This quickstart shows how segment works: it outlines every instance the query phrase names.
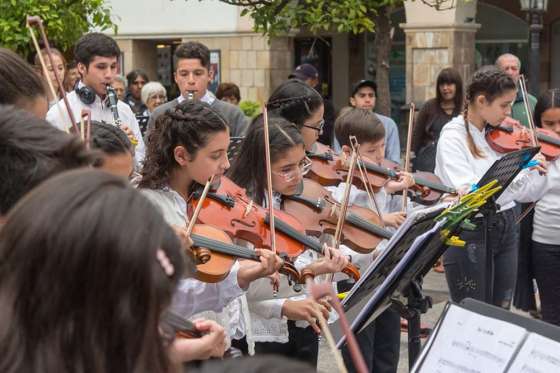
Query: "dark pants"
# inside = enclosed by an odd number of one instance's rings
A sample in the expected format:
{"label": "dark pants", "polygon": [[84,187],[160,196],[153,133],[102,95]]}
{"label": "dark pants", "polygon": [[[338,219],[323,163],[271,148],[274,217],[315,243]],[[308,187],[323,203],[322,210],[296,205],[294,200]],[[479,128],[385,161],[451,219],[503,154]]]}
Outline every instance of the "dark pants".
{"label": "dark pants", "polygon": [[538,287],[541,301],[541,310],[544,321],[560,326],[560,245],[553,245],[541,243],[534,241],[532,243],[532,254],[533,270]]}
{"label": "dark pants", "polygon": [[[400,348],[400,314],[395,310],[388,308],[373,322],[369,324],[366,328],[356,335],[356,338],[369,372],[378,373],[396,373],[398,367]],[[342,348],[342,354],[344,361],[349,373],[357,372],[352,361],[348,348],[346,346]]]}
{"label": "dark pants", "polygon": [[261,342],[255,343],[255,354],[275,354],[309,363],[311,365],[315,368],[317,364],[318,354],[318,337],[314,330],[310,327],[304,328],[299,328],[295,326],[295,321],[288,321],[289,339],[288,343],[266,342]]}
{"label": "dark pants", "polygon": [[457,303],[468,297],[508,309],[511,305],[516,278],[517,266],[518,230],[515,224],[514,213],[511,209],[502,213],[494,214],[489,217],[477,218],[472,221],[478,226],[474,231],[463,231],[460,236],[466,243],[465,247],[449,247],[444,254],[443,261],[447,280],[452,300]]}

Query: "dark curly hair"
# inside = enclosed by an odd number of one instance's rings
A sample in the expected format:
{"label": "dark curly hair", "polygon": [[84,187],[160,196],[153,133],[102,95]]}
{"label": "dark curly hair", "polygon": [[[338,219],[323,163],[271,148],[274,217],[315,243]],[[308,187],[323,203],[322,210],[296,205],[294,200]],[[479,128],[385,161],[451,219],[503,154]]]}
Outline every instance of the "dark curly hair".
{"label": "dark curly hair", "polygon": [[[130,154],[134,155],[132,144],[124,131],[114,125],[103,122],[95,121],[91,121],[91,135],[90,140],[92,149],[97,149],[102,151],[102,153],[113,155],[118,154],[130,153]],[[102,165],[105,160],[100,152],[93,164],[94,167],[98,167]]]}
{"label": "dark curly hair", "polygon": [[229,129],[226,121],[206,103],[185,101],[175,107],[168,110],[156,120],[155,127],[148,138],[145,162],[142,172],[142,180],[138,186],[142,188],[157,189],[163,187],[168,183],[170,173],[177,165],[174,155],[174,148],[182,145],[192,157],[196,156],[198,150],[204,147],[208,142],[210,135]]}
{"label": "dark curly hair", "polygon": [[473,104],[478,96],[483,95],[489,103],[493,102],[495,99],[509,91],[517,89],[516,85],[511,77],[497,67],[492,65],[481,67],[481,68],[474,73],[466,90],[466,99],[464,112],[463,116],[467,133],[467,140],[468,146],[472,154],[477,158],[483,158],[484,154],[476,146],[469,130],[468,121],[468,105]]}
{"label": "dark curly hair", "polygon": [[303,82],[297,79],[289,79],[276,88],[271,95],[267,103],[267,107],[272,113],[277,114],[289,121],[295,124],[301,129],[306,120],[312,116],[323,103],[323,99],[317,91]]}

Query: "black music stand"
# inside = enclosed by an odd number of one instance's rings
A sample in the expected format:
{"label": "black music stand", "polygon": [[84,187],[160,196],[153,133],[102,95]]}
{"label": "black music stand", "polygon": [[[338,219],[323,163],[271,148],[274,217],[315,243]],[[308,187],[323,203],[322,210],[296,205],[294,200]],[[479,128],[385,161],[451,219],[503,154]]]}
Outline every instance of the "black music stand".
{"label": "black music stand", "polygon": [[[435,220],[444,210],[448,205],[443,203],[429,208],[413,212],[390,240],[388,246],[372,264],[342,302],[353,331],[357,332],[363,329],[388,307],[392,305],[398,309],[402,316],[409,320],[409,354],[418,355],[420,348],[420,314],[426,312],[431,306],[431,299],[423,295],[421,289],[422,276],[432,267],[446,248],[445,243],[446,239],[441,235],[441,230],[444,226],[444,221],[439,222]],[[337,325],[333,325],[333,332],[338,341],[338,348],[346,342],[344,336],[339,333]],[[400,294],[407,298],[406,305],[394,298],[394,294]]]}
{"label": "black music stand", "polygon": [[[493,180],[497,180],[498,184],[502,187],[502,190],[493,195],[488,204],[481,208],[480,213],[484,218],[485,232],[485,238],[490,234],[488,221],[493,219],[500,207],[497,201],[500,196],[514,179],[539,151],[541,147],[532,147],[509,153],[503,156],[500,160],[496,161],[473,188],[477,188]],[[492,256],[485,252],[483,257],[484,277],[484,301],[491,304],[493,300],[493,280],[485,277],[491,273],[494,265]]]}
{"label": "black music stand", "polygon": [[[431,300],[423,295],[421,289],[422,279],[448,247],[446,243],[446,236],[442,235],[442,229],[446,229],[452,234],[458,233],[462,229],[462,219],[453,221],[451,225],[447,222],[434,220],[447,206],[439,205],[413,212],[393,236],[384,252],[374,261],[342,302],[355,334],[364,328],[389,306],[394,305],[409,322],[409,364],[411,368],[420,352],[420,314],[426,312],[431,306]],[[475,190],[495,179],[504,190],[538,151],[536,147],[508,154],[494,163],[490,169],[473,189]],[[335,322],[331,330],[338,339],[339,348],[346,342]],[[489,211],[495,208],[495,202],[501,191],[491,197]],[[407,300],[406,305],[394,298],[399,295],[404,296]]]}

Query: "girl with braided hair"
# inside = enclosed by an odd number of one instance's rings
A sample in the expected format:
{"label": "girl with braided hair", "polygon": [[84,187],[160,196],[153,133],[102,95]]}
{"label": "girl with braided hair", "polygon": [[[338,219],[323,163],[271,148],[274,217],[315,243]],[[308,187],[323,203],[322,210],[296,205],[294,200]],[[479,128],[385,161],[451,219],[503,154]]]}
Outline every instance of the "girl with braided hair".
{"label": "girl with braided hair", "polygon": [[[508,309],[511,304],[516,277],[517,265],[517,228],[514,220],[514,201],[523,202],[531,202],[539,199],[546,178],[542,174],[546,172],[545,159],[540,154],[535,157],[539,162],[539,166],[522,171],[497,200],[498,210],[492,214],[474,217],[473,221],[477,226],[475,230],[461,232],[461,239],[467,243],[465,247],[449,247],[443,257],[445,272],[452,300],[458,302],[467,297],[476,299]],[[443,127],[437,149],[435,173],[439,176],[444,184],[452,186],[459,190],[469,190],[502,155],[493,150],[485,139],[486,128],[499,126],[511,114],[511,105],[516,95],[516,85],[510,77],[493,66],[482,68],[475,72],[466,91],[466,106],[463,114],[454,118]],[[490,258],[492,265],[488,271],[486,258]]]}
{"label": "girl with braided hair", "polygon": [[[317,313],[322,313],[327,319],[330,306],[324,300],[316,301],[304,294],[295,292],[289,284],[286,276],[280,275],[279,292],[274,295],[269,279],[261,279],[252,283],[247,293],[248,309],[250,313],[251,329],[246,339],[238,341],[238,346],[243,350],[254,348],[256,354],[276,354],[307,362],[315,368],[317,362],[319,345],[317,335],[321,331],[317,325]],[[274,209],[281,209],[285,198],[300,192],[304,175],[309,169],[310,163],[305,153],[304,139],[298,126],[273,114],[269,119],[270,161]],[[264,116],[259,115],[252,122],[249,127],[239,153],[228,174],[232,181],[246,190],[248,195],[257,203],[265,207],[270,203],[266,193],[267,187],[264,156],[265,150]],[[316,275],[339,272],[348,264],[348,260],[340,251],[326,246],[320,259],[313,251],[307,250],[300,254],[294,264],[301,271],[308,269]]]}
{"label": "girl with braided hair", "polygon": [[[185,101],[158,116],[153,130],[149,133],[146,158],[139,187],[144,194],[151,201],[187,245],[189,240],[186,236],[186,227],[188,220],[187,203],[196,186],[203,185],[213,174],[216,181],[222,176],[229,167],[227,152],[229,141],[229,128],[224,119],[206,103]],[[226,327],[229,335],[238,338],[243,338],[245,331],[242,314],[242,298],[251,281],[270,275],[279,269],[282,263],[281,259],[270,251],[256,249],[256,254],[260,256],[262,262],[238,261],[224,280],[213,284],[201,282],[191,278],[182,280],[174,297],[172,308],[176,313],[189,318],[204,311],[204,318],[213,318]],[[214,337],[204,347],[212,352],[198,354],[199,359],[205,359],[209,357],[221,357],[225,347],[223,328],[215,324],[210,331]]]}
{"label": "girl with braided hair", "polygon": [[267,103],[267,107],[269,111],[282,117],[290,122],[295,124],[300,131],[304,141],[306,151],[314,151],[315,144],[322,133],[325,122],[323,118],[324,114],[324,106],[323,99],[317,91],[300,80],[296,79],[289,79],[276,88],[270,97]]}

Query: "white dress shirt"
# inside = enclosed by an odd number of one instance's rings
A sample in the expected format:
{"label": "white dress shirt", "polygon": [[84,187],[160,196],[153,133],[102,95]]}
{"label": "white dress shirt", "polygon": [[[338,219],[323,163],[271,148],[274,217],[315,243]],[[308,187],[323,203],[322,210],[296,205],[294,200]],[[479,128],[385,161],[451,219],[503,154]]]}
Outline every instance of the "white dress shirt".
{"label": "white dress shirt", "polygon": [[[82,102],[74,90],[66,95],[75,120],[79,123],[82,109],[89,109],[91,113],[91,120],[104,122],[114,124],[114,119],[110,107],[104,103],[97,94],[95,100],[92,104],[87,105]],[[130,107],[125,103],[119,100],[117,106],[117,108],[121,122],[129,127],[138,141],[138,143],[135,147],[135,162],[138,170],[141,166],[145,157],[145,146],[139,126],[135,116]],[[64,131],[72,127],[63,98],[49,109],[46,118],[52,125]],[[79,87],[83,87],[83,83],[79,81]]]}
{"label": "white dress shirt", "polygon": [[[437,147],[435,174],[441,178],[443,184],[452,186],[457,189],[471,186],[479,181],[496,160],[500,159],[503,155],[495,151],[490,147],[485,138],[485,130],[480,130],[469,122],[469,131],[477,148],[485,155],[481,158],[476,158],[471,152],[468,146],[466,128],[462,115],[454,118],[442,128]],[[500,212],[514,207],[514,201],[523,202],[532,202],[538,200],[542,195],[546,177],[541,175],[536,171],[522,170],[498,199],[497,203],[501,206]]]}

